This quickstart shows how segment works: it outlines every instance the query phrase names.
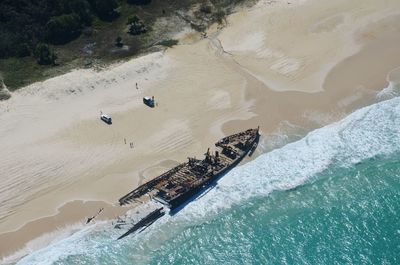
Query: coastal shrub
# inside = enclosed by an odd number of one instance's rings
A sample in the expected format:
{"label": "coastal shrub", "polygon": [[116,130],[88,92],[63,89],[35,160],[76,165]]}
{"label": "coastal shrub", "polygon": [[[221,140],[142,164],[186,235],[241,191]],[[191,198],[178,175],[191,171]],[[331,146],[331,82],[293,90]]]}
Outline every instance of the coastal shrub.
{"label": "coastal shrub", "polygon": [[214,16],[216,21],[220,24],[222,24],[224,22],[226,14],[224,10],[220,9],[219,9],[215,12]]}
{"label": "coastal shrub", "polygon": [[212,7],[209,5],[205,3],[203,3],[200,7],[200,11],[206,14],[211,14],[212,10]]}
{"label": "coastal shrub", "polygon": [[119,15],[117,11],[115,10],[118,6],[118,4],[116,0],[94,0],[93,3],[94,8],[99,17],[104,20],[112,20],[118,16]]}
{"label": "coastal shrub", "polygon": [[72,40],[79,36],[81,31],[86,27],[91,26],[94,16],[108,21],[118,16],[117,8],[122,0],[0,0],[0,58],[21,57],[32,55],[37,44],[41,42],[45,42],[55,44],[63,44]]}
{"label": "coastal shrub", "polygon": [[42,43],[40,43],[36,46],[34,54],[36,59],[37,59],[37,62],[42,65],[48,65],[52,64],[54,65],[57,58],[57,56],[54,52],[49,46],[49,45]]}
{"label": "coastal shrub", "polygon": [[129,27],[128,32],[133,35],[139,35],[147,32],[147,29],[144,24],[139,18],[139,17],[135,15],[128,17],[128,23]]}
{"label": "coastal shrub", "polygon": [[81,25],[79,16],[76,14],[70,14],[66,15],[63,15],[51,18],[46,25],[46,35],[47,39],[50,43],[57,44],[62,44],[66,43],[80,35]]}
{"label": "coastal shrub", "polygon": [[172,47],[178,44],[179,41],[174,39],[166,39],[168,40],[163,40],[158,43],[158,45],[161,45],[167,47]]}
{"label": "coastal shrub", "polygon": [[123,47],[122,38],[119,36],[118,36],[115,41],[115,45],[118,47]]}
{"label": "coastal shrub", "polygon": [[27,43],[25,42],[23,37],[21,36],[16,32],[8,32],[3,28],[0,27],[0,58],[5,58],[11,56],[22,57],[29,56],[30,54],[30,49]]}
{"label": "coastal shrub", "polygon": [[16,45],[15,50],[17,57],[25,57],[30,56],[31,53],[28,44],[21,42]]}
{"label": "coastal shrub", "polygon": [[128,0],[126,1],[130,4],[139,5],[147,5],[151,3],[151,0]]}
{"label": "coastal shrub", "polygon": [[127,24],[130,24],[139,23],[140,21],[139,17],[136,15],[132,15],[128,17],[128,21]]}
{"label": "coastal shrub", "polygon": [[0,90],[0,101],[2,100],[6,100],[10,98],[11,97],[10,93],[9,93],[5,90]]}
{"label": "coastal shrub", "polygon": [[86,0],[70,0],[66,1],[64,0],[65,6],[63,13],[74,13],[78,15],[80,19],[81,24],[88,26],[91,25],[92,19],[92,14],[91,7],[88,1]]}

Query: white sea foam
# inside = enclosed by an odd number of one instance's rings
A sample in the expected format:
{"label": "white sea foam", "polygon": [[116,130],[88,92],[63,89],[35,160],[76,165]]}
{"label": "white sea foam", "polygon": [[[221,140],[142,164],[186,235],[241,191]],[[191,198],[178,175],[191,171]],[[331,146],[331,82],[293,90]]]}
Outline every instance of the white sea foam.
{"label": "white sea foam", "polygon": [[327,168],[333,163],[339,166],[349,167],[366,159],[380,155],[385,155],[399,151],[400,131],[400,98],[394,98],[356,111],[343,120],[312,132],[302,139],[266,154],[260,156],[255,160],[233,170],[219,181],[217,186],[200,199],[195,201],[190,204],[178,214],[189,219],[216,213],[235,204],[243,203],[243,201],[256,196],[265,196],[275,190],[287,190],[302,184]]}
{"label": "white sea foam", "polygon": [[73,234],[84,229],[85,227],[83,223],[75,223],[56,230],[45,234],[26,243],[25,247],[21,249],[9,256],[4,257],[0,262],[6,264],[11,264],[25,256],[38,250],[42,249],[47,246],[55,243],[61,240],[69,237]]}
{"label": "white sea foam", "polygon": [[97,223],[96,225],[92,225],[83,227],[82,229],[68,237],[58,241],[42,249],[38,250],[34,252],[30,255],[20,260],[17,264],[30,264],[41,265],[52,264],[56,261],[63,257],[70,255],[83,254],[85,250],[79,243],[80,239],[88,235],[97,226],[102,223]]}
{"label": "white sea foam", "polygon": [[[87,229],[42,250],[38,251],[22,260],[17,264],[50,264],[55,261],[70,255],[85,255],[92,260],[107,255],[114,257],[126,255],[127,247],[136,253],[130,253],[130,258],[139,257],[142,263],[150,253],[173,235],[182,231],[188,226],[195,225],[205,218],[211,218],[225,209],[237,204],[244,204],[248,199],[266,196],[275,190],[287,190],[303,184],[331,166],[350,167],[357,163],[376,156],[387,155],[400,151],[400,97],[378,103],[358,110],[341,121],[311,132],[302,139],[260,156],[255,160],[233,170],[221,179],[216,186],[204,195],[189,204],[174,216],[167,215],[141,234],[128,240],[115,241],[109,238],[115,238],[120,231],[113,230],[104,232],[102,237],[96,237]],[[109,233],[108,237],[103,235]]]}
{"label": "white sea foam", "polygon": [[400,67],[393,70],[388,74],[387,79],[389,85],[377,94],[377,98],[381,100],[392,98],[399,95],[400,89]]}

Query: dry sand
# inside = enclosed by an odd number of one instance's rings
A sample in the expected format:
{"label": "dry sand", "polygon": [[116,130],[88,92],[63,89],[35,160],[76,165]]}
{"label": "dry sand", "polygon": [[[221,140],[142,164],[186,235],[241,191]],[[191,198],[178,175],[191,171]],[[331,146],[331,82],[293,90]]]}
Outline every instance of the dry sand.
{"label": "dry sand", "polygon": [[[264,137],[258,153],[281,145],[273,136],[292,134],[294,129],[305,132],[336,120],[357,108],[375,101],[377,92],[387,85],[386,75],[400,63],[400,10],[399,0],[378,1],[374,0],[335,1],[319,0],[299,1],[262,1],[250,10],[240,10],[228,18],[228,24],[222,31],[211,28],[207,38],[196,42],[199,36],[191,32],[180,35],[185,43],[163,53],[155,53],[123,63],[111,66],[101,71],[79,70],[21,89],[8,101],[0,103],[0,202],[0,241],[13,239],[10,244],[0,244],[0,258],[21,248],[20,255],[28,253],[44,244],[25,244],[36,237],[76,223],[81,224],[104,204],[111,211],[102,218],[114,217],[113,206],[119,198],[139,184],[193,155],[200,157],[204,151],[223,135],[260,125]],[[158,106],[152,110],[141,103],[144,95],[155,96]],[[99,120],[100,110],[113,116],[113,124],[109,126]],[[134,88],[137,81],[139,89]]]}

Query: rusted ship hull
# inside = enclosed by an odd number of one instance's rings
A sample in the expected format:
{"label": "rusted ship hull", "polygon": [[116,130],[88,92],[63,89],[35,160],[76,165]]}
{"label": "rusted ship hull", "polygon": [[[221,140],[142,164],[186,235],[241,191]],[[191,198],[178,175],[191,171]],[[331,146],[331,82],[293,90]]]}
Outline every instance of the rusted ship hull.
{"label": "rusted ship hull", "polygon": [[245,156],[252,154],[257,146],[259,139],[259,130],[258,129],[250,129],[243,132],[225,137],[215,144],[216,148],[215,155],[211,154],[208,149],[203,160],[189,158],[189,162],[183,163],[152,180],[142,185],[119,200],[121,205],[131,202],[147,193],[153,193],[154,199],[166,205],[173,210],[185,204],[188,200],[208,187],[219,178],[225,174],[242,161]]}
{"label": "rusted ship hull", "polygon": [[217,180],[227,173],[241,162],[246,155],[250,155],[251,148],[249,151],[245,153],[234,162],[227,167],[222,171],[217,174],[216,174],[211,177],[201,185],[199,185],[182,194],[177,198],[169,201],[165,201],[157,195],[154,199],[167,206],[172,211],[178,208],[183,205],[191,199],[197,195],[200,194],[209,187]]}
{"label": "rusted ship hull", "polygon": [[165,213],[163,210],[163,208],[158,208],[149,214],[137,223],[130,229],[125,233],[119,237],[118,238],[117,240],[121,239],[137,231],[137,230],[145,228],[149,226],[153,223],[158,219],[162,217]]}

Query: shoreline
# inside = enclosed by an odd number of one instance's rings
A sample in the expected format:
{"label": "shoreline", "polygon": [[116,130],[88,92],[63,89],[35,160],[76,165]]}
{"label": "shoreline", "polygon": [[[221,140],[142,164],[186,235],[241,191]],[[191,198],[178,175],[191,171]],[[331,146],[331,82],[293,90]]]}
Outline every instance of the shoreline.
{"label": "shoreline", "polygon": [[[34,197],[32,202],[19,207],[19,211],[27,210],[33,205],[38,206],[49,198],[58,198],[62,205],[72,205],[78,201],[85,200],[95,208],[103,203],[97,201],[116,202],[116,198],[124,195],[126,190],[132,190],[135,186],[161,171],[168,166],[160,164],[167,158],[172,161],[183,161],[187,155],[201,155],[204,150],[217,139],[224,135],[236,132],[240,128],[245,128],[260,124],[265,144],[273,133],[287,130],[282,122],[299,126],[307,132],[337,120],[358,108],[374,102],[378,91],[387,85],[386,77],[390,71],[400,66],[396,63],[400,57],[392,39],[400,40],[400,37],[392,36],[390,31],[371,40],[370,34],[356,34],[356,40],[360,42],[360,50],[335,64],[324,78],[320,88],[315,84],[308,90],[288,91],[280,90],[276,82],[267,85],[254,74],[259,68],[243,70],[243,65],[237,66],[225,52],[236,53],[237,49],[230,50],[223,46],[224,53],[213,47],[210,40],[201,40],[193,44],[181,45],[157,55],[151,54],[147,66],[142,66],[144,74],[138,83],[148,88],[138,94],[134,91],[125,92],[126,86],[123,82],[124,78],[115,81],[116,86],[121,82],[123,88],[116,88],[123,96],[115,95],[110,99],[106,81],[112,79],[110,72],[117,72],[126,69],[119,77],[124,76],[129,80],[129,73],[134,62],[119,64],[97,75],[106,82],[101,85],[95,78],[86,85],[97,86],[96,91],[82,88],[82,104],[95,93],[100,94],[99,100],[93,106],[98,106],[105,102],[110,106],[111,112],[121,124],[116,123],[108,132],[91,133],[95,130],[103,130],[100,124],[88,120],[93,113],[79,114],[79,123],[73,123],[73,116],[62,119],[70,124],[64,132],[51,131],[38,130],[36,143],[45,143],[50,154],[53,149],[50,144],[72,153],[81,144],[87,149],[97,148],[95,153],[84,153],[94,157],[99,156],[105,151],[112,153],[100,160],[100,164],[115,155],[116,159],[111,160],[115,165],[96,169],[100,159],[87,160],[93,165],[82,169],[84,173],[77,179],[55,185],[56,189],[52,193],[47,189],[46,196]],[[39,218],[24,224],[13,232],[4,232],[7,225],[0,222],[0,238],[14,238],[19,249],[26,244],[21,238],[11,237],[12,233],[26,234],[27,238],[34,239],[36,235],[53,232],[46,228],[43,220],[62,215],[62,206],[58,214]],[[21,99],[10,99],[15,101],[21,100],[37,88],[47,86],[46,89],[37,89],[35,96],[45,96],[49,104],[57,97],[67,102],[79,95],[50,93],[48,88],[55,88],[60,77],[56,79],[33,85],[31,91],[21,91]],[[138,139],[143,139],[148,135],[146,142],[141,143],[134,141],[138,146],[135,152],[143,154],[144,158],[140,158],[135,154],[128,153],[120,141],[124,135],[131,135]],[[160,107],[151,113],[141,107],[139,100],[146,93],[155,93],[160,100]],[[386,26],[400,20],[399,15],[380,20],[373,31],[377,33]],[[389,47],[384,56],[385,63],[379,68],[370,69],[367,63],[375,61],[382,55],[381,48]],[[147,124],[139,131],[130,124],[132,117],[145,123],[146,119],[161,122],[158,124]],[[80,213],[78,218],[88,214],[88,209],[78,203],[72,212]],[[24,229],[31,230],[35,223],[40,223],[44,226],[27,236]],[[68,217],[51,224],[55,227],[68,225]],[[210,75],[216,82],[207,88],[207,82],[199,81]],[[298,79],[283,74],[283,81],[295,83]],[[257,153],[275,148],[264,144]],[[166,102],[172,102],[179,97],[178,106],[166,105]],[[15,127],[8,119],[6,124],[11,132]],[[151,82],[147,80],[155,76],[151,71],[161,75]],[[90,187],[84,198],[81,188]],[[189,80],[182,79],[182,75],[193,74]],[[42,103],[35,98],[27,103],[35,104]],[[178,114],[183,108],[189,112],[185,115]],[[133,100],[137,102],[128,107],[124,106]],[[201,109],[210,117],[197,113]],[[161,125],[160,133],[154,133],[159,125]],[[11,103],[11,112],[18,108]],[[22,218],[14,214],[12,220]],[[192,80],[199,80],[197,84],[191,84]],[[75,161],[71,162],[68,166],[73,168]],[[244,59],[236,56],[233,61]],[[113,183],[112,191],[106,190]],[[232,77],[232,73],[238,74],[240,77]],[[166,145],[164,141],[170,141],[171,145]],[[226,33],[226,29],[222,29],[222,35]],[[78,75],[72,74],[68,80]],[[87,74],[87,80],[93,78]],[[100,149],[96,145],[105,145]],[[388,45],[387,38],[392,40]],[[205,103],[208,108],[201,107]],[[74,223],[70,218],[69,224]],[[113,181],[117,177],[118,183]],[[55,207],[47,204],[49,208]]]}
{"label": "shoreline", "polygon": [[75,232],[87,226],[86,222],[88,217],[94,216],[100,208],[104,209],[89,225],[98,222],[111,220],[126,213],[129,210],[135,207],[135,204],[128,207],[123,207],[111,205],[105,202],[97,201],[74,201],[66,202],[66,203],[58,208],[56,214],[39,218],[27,223],[13,231],[0,234],[0,247],[5,254],[3,262],[11,262],[17,260],[30,253],[48,245],[55,241],[58,241],[69,236]]}

